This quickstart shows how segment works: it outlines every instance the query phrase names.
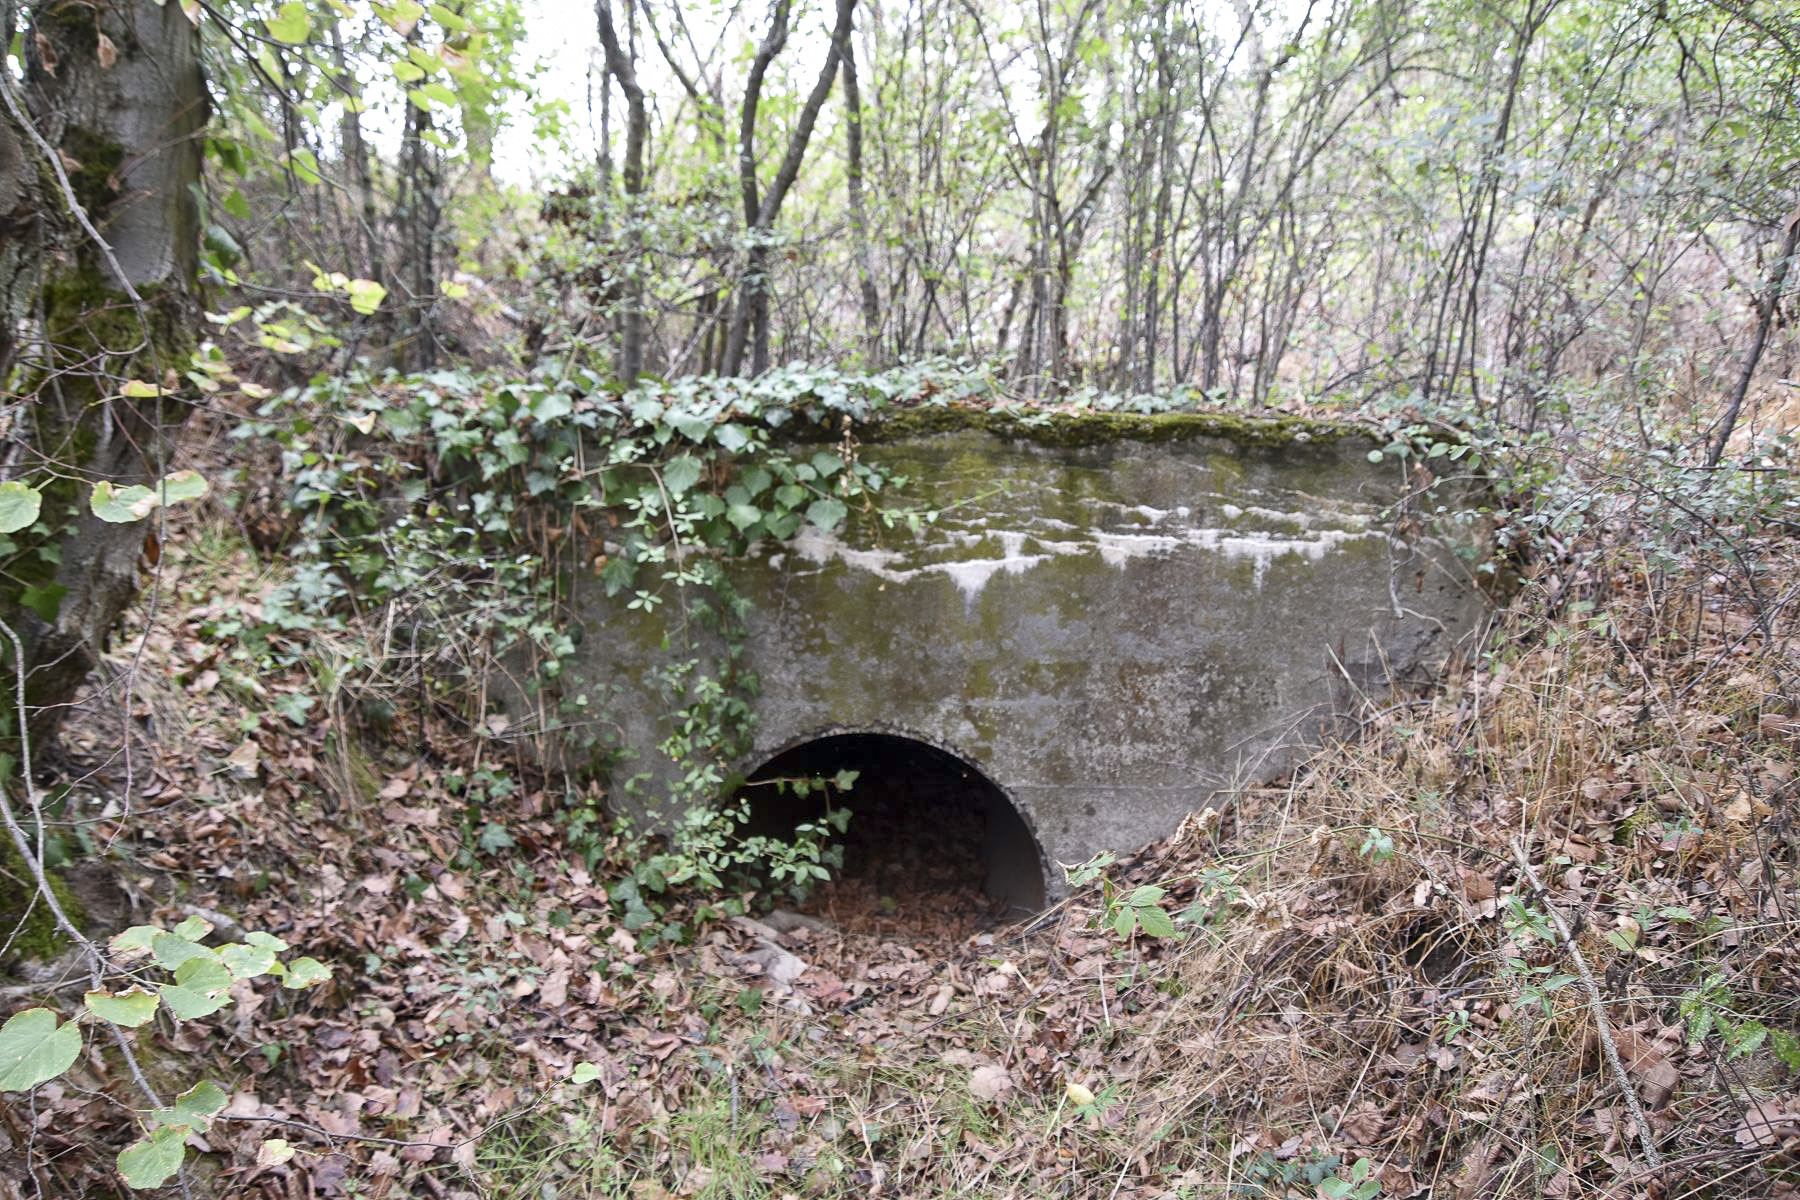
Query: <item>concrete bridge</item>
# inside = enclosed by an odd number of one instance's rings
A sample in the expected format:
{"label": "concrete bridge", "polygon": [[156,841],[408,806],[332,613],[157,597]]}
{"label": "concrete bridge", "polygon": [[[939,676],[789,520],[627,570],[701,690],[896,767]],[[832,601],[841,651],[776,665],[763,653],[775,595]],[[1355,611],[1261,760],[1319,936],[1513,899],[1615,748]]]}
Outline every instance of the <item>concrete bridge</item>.
{"label": "concrete bridge", "polygon": [[[1169,833],[1223,789],[1277,776],[1360,694],[1381,695],[1392,681],[1425,678],[1482,619],[1486,603],[1470,566],[1480,541],[1468,528],[1420,516],[1400,464],[1370,462],[1368,436],[1325,424],[1194,415],[1021,417],[940,408],[909,410],[858,432],[864,458],[907,477],[904,499],[942,514],[917,535],[862,517],[835,534],[807,527],[792,541],[733,564],[733,580],[751,603],[746,662],[761,680],[753,747],[739,765],[745,776],[842,765],[961,772],[983,810],[988,891],[1028,909],[1061,890],[1060,864],[1084,860],[1102,849],[1128,850]],[[614,781],[642,772],[643,795],[656,795],[672,770],[655,748],[667,734],[668,703],[655,682],[668,607],[648,616],[590,595],[582,674],[611,696],[605,707],[623,754]]]}

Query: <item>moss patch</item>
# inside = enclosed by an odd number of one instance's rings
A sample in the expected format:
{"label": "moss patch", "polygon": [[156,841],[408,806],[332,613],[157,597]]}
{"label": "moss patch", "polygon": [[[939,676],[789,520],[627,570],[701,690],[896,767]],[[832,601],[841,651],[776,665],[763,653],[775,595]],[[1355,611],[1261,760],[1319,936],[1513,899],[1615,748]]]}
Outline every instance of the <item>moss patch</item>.
{"label": "moss patch", "polygon": [[[52,958],[65,947],[66,939],[57,929],[50,908],[42,902],[32,903],[36,895],[35,883],[18,852],[8,838],[0,837],[0,930],[13,941],[4,956],[4,960],[27,959],[42,961]],[[52,889],[68,917],[79,926],[84,914],[81,904],[67,886],[52,873],[49,877]]]}
{"label": "moss patch", "polygon": [[85,128],[75,127],[66,132],[63,149],[74,165],[68,170],[69,180],[77,198],[89,213],[102,213],[118,194],[118,173],[125,161],[124,148],[117,143],[101,138]]}
{"label": "moss patch", "polygon": [[[859,440],[880,443],[936,434],[977,430],[997,436],[1061,448],[1084,448],[1124,441],[1159,444],[1209,438],[1260,448],[1273,448],[1371,438],[1370,432],[1353,424],[1287,415],[1254,416],[1240,413],[1204,412],[1152,414],[981,409],[943,405],[883,409],[854,428]],[[795,430],[792,435],[796,441],[835,440],[841,434],[835,413],[824,425]]]}

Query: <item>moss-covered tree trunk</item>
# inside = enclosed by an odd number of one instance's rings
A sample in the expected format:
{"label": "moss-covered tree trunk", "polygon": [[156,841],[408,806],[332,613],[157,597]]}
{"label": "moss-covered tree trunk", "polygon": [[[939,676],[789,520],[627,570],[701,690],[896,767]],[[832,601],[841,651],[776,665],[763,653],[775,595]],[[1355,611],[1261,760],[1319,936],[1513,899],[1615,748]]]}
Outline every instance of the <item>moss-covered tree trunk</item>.
{"label": "moss-covered tree trunk", "polygon": [[[45,0],[26,11],[24,86],[9,81],[8,134],[31,171],[20,186],[37,201],[24,260],[30,281],[27,329],[11,378],[16,454],[0,468],[0,476],[42,487],[45,498],[39,524],[15,537],[0,582],[0,608],[25,642],[32,733],[39,739],[53,732],[77,690],[98,663],[109,632],[137,590],[150,523],[113,524],[97,519],[87,504],[94,483],[150,484],[166,472],[178,432],[191,409],[184,377],[198,322],[198,186],[207,103],[199,61],[199,33],[178,4],[139,0]],[[160,397],[130,398],[128,380],[163,389]],[[22,106],[32,129],[22,129],[10,114]]]}

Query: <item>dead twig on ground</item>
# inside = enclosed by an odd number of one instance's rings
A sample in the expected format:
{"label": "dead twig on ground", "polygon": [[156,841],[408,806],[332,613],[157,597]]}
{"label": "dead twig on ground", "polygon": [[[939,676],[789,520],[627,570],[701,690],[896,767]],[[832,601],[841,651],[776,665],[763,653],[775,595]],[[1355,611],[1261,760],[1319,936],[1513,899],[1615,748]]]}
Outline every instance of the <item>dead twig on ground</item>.
{"label": "dead twig on ground", "polygon": [[1662,1160],[1655,1146],[1652,1131],[1638,1095],[1624,1067],[1598,985],[1563,915],[1550,901],[1519,840],[1515,839],[1511,847],[1519,866],[1533,889],[1537,894],[1568,951],[1587,993],[1589,1008],[1595,1022],[1604,1057],[1624,1097],[1640,1139],[1646,1163],[1652,1171],[1662,1168]]}

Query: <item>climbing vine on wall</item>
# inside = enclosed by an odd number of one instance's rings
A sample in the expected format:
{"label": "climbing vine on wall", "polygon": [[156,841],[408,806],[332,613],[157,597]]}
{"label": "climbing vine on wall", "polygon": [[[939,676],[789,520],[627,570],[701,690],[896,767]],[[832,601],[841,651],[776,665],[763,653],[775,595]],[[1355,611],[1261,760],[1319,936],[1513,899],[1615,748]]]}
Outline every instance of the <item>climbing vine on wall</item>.
{"label": "climbing vine on wall", "polygon": [[[720,806],[729,767],[748,743],[755,680],[741,664],[744,609],[723,564],[760,542],[784,542],[808,525],[830,532],[858,509],[887,522],[918,524],[934,515],[904,507],[897,479],[860,459],[855,424],[886,404],[979,396],[989,385],[979,370],[942,363],[871,376],[795,366],[752,380],[708,377],[644,384],[620,395],[584,368],[548,363],[523,379],[449,370],[407,375],[357,370],[268,396],[235,436],[280,444],[292,513],[291,573],[269,595],[260,625],[235,632],[271,662],[307,655],[310,631],[347,628],[362,614],[384,609],[405,656],[384,653],[333,665],[331,683],[345,703],[365,712],[385,707],[402,656],[424,694],[473,723],[572,762],[603,760],[612,747],[603,692],[578,682],[569,668],[585,631],[574,602],[581,588],[597,588],[632,609],[670,614],[670,662],[662,675],[672,730],[662,748],[679,769],[664,793],[636,798],[671,834],[663,852],[645,855],[641,873],[657,888],[692,882],[717,888],[743,866],[806,876],[818,850],[737,837],[743,806]],[[536,716],[514,729],[486,685],[503,673],[529,697]]]}

